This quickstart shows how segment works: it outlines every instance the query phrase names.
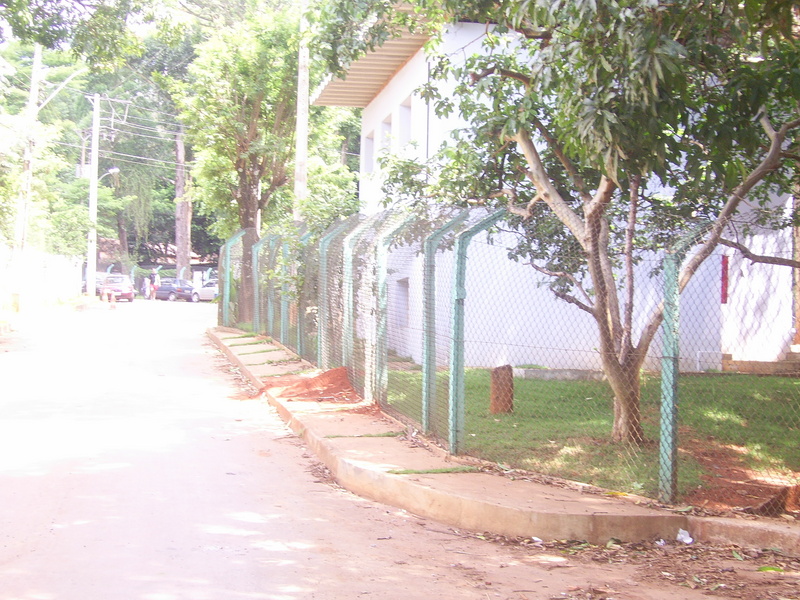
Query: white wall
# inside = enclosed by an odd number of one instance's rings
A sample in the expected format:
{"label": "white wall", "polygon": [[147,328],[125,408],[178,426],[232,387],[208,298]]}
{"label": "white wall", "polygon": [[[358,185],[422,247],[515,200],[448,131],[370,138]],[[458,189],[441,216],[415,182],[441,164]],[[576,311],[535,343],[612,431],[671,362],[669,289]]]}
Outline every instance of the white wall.
{"label": "white wall", "polygon": [[[426,159],[438,149],[453,129],[464,124],[455,115],[447,119],[438,119],[427,103],[414,92],[428,80],[428,66],[425,53],[423,48],[404,65],[387,85],[363,111],[362,120],[362,139],[360,197],[363,212],[371,214],[381,209],[381,181],[377,163],[380,153],[388,151],[396,155],[412,158]],[[455,53],[454,60],[458,61],[462,48],[465,55],[479,48],[481,39],[486,29],[485,25],[471,24],[459,24],[451,27],[445,35],[440,50],[448,54]],[[441,94],[450,95],[450,89],[440,88]]]}
{"label": "white wall", "polygon": [[[546,285],[547,279],[527,265],[507,259],[508,249],[516,243],[512,235],[494,236],[491,244],[482,233],[473,240],[468,252],[465,310],[466,365],[470,366],[493,367],[501,365],[538,365],[550,368],[601,370],[596,322],[586,312],[555,297]],[[685,371],[721,369],[720,256],[714,255],[705,262],[682,295],[681,330],[681,369]],[[422,363],[422,288],[423,258],[416,247],[405,246],[392,250],[389,260],[389,348],[398,355],[411,357],[417,363]],[[446,366],[449,360],[454,259],[452,250],[436,253],[436,296],[437,364]],[[658,269],[660,257],[654,256],[636,267],[636,311],[634,321],[634,333],[637,340],[646,321],[664,296],[661,275],[652,276]],[[644,368],[656,371],[661,369],[661,342],[659,333],[651,348]]]}

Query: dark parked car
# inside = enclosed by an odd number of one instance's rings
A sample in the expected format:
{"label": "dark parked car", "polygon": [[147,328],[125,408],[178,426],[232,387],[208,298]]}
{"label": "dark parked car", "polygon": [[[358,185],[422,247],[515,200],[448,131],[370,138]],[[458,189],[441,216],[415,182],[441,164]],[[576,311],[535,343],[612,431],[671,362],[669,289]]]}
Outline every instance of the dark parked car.
{"label": "dark parked car", "polygon": [[162,300],[173,301],[180,299],[193,302],[198,302],[200,298],[198,293],[193,286],[191,282],[182,279],[162,278],[156,293],[156,299]]}
{"label": "dark parked car", "polygon": [[104,280],[100,290],[101,298],[105,298],[112,293],[117,300],[123,299],[131,302],[134,300],[135,290],[129,276],[121,274],[110,274]]}

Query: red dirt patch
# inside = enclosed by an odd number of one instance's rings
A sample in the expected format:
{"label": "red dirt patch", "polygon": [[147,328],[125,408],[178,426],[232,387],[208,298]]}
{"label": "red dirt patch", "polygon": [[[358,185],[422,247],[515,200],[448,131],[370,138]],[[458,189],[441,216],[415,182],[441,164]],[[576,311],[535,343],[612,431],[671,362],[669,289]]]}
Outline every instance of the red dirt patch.
{"label": "red dirt patch", "polygon": [[[682,444],[682,450],[690,454],[701,464],[708,474],[701,476],[704,485],[682,498],[683,502],[702,509],[725,512],[733,510],[757,507],[783,493],[787,486],[786,482],[768,482],[760,479],[744,465],[740,455],[733,449],[721,445],[713,441],[704,442],[687,436]],[[800,517],[800,508],[797,504],[796,495],[790,497],[786,505],[786,512]]]}
{"label": "red dirt patch", "polygon": [[264,387],[263,391],[269,390],[275,395],[288,400],[309,400],[333,402],[356,403],[362,400],[350,383],[347,374],[346,367],[339,367],[322,373],[314,377],[306,378],[295,376],[282,377],[272,381]]}

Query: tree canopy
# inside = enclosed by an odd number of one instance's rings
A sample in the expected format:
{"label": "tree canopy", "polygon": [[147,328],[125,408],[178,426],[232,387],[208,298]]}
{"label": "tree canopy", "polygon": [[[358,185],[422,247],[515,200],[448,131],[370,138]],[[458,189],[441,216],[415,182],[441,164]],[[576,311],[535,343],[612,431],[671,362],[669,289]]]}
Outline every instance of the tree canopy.
{"label": "tree canopy", "polygon": [[0,27],[0,42],[5,31],[10,31],[14,38],[21,41],[40,44],[49,49],[70,49],[75,55],[83,57],[91,66],[98,68],[108,68],[120,64],[125,56],[136,51],[139,45],[137,37],[128,29],[128,18],[143,14],[149,4],[148,0],[8,0],[0,3],[0,24],[5,24],[6,28]]}

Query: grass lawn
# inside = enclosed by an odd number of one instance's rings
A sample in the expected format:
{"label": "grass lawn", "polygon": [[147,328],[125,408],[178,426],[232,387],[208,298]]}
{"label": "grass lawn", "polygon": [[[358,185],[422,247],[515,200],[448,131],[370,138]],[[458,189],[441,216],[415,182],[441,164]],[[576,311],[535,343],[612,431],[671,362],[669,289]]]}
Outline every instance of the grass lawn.
{"label": "grass lawn", "polygon": [[[467,371],[464,453],[514,468],[519,468],[589,483],[614,490],[657,496],[660,378],[645,375],[642,392],[643,425],[648,442],[640,447],[609,442],[613,417],[611,389],[606,382],[583,381],[551,381],[515,379],[515,405],[512,414],[494,415],[489,413],[490,374],[488,370],[472,369]],[[735,449],[745,467],[771,475],[788,475],[797,482],[800,465],[800,381],[789,378],[724,375],[682,375],[679,385],[679,443],[685,447],[722,446]],[[415,421],[420,421],[421,373],[412,371],[391,371],[389,379],[389,402],[392,407]],[[697,487],[703,471],[691,453],[682,449],[679,455],[679,493]],[[436,432],[444,438],[447,430],[447,373],[440,373],[437,379],[437,409],[431,420]]]}

